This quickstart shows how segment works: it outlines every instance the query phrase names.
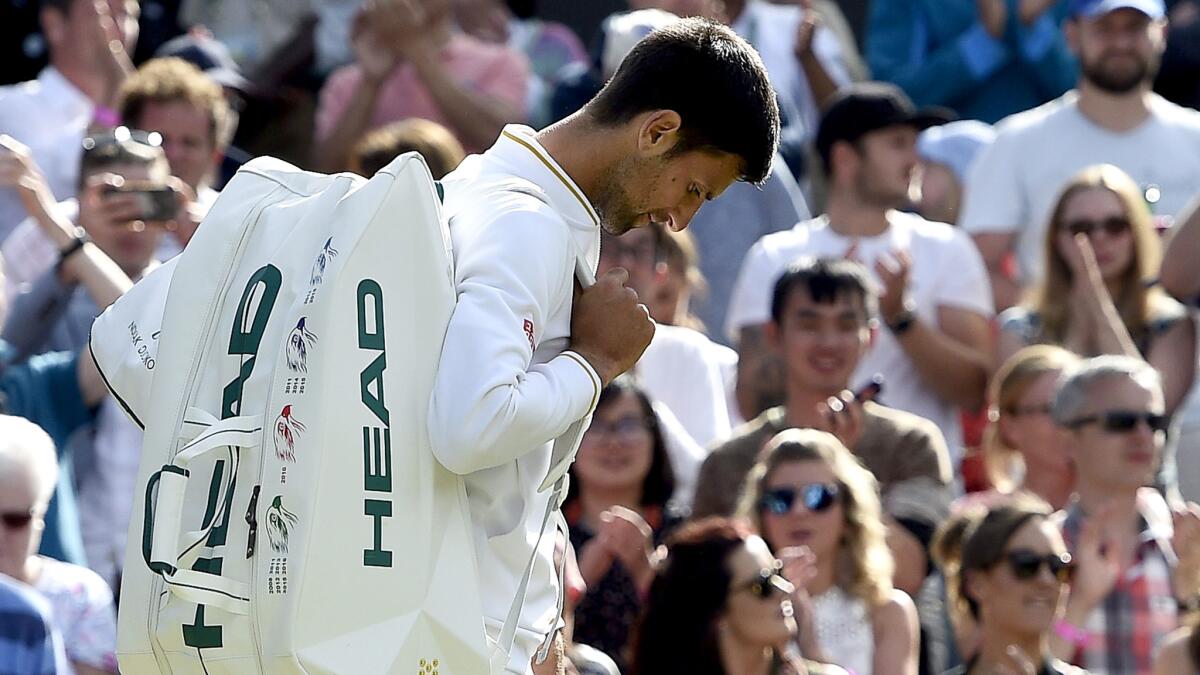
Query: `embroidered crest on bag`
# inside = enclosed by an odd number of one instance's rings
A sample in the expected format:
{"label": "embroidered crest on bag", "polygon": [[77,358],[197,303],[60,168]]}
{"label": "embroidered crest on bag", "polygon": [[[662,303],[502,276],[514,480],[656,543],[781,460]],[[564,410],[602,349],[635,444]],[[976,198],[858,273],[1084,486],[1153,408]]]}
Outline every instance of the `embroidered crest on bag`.
{"label": "embroidered crest on bag", "polygon": [[306,328],[306,317],[301,317],[296,325],[289,334],[285,348],[286,361],[289,369],[295,372],[307,372],[307,362],[308,350],[316,344],[317,336]]}
{"label": "embroidered crest on bag", "polygon": [[270,544],[273,550],[278,553],[286,553],[288,549],[288,542],[291,528],[298,522],[297,516],[283,507],[280,496],[276,496],[267,510],[267,532]]}
{"label": "embroidered crest on bag", "polygon": [[338,251],[332,247],[332,236],[326,242],[314,261],[313,267],[310,276],[310,285],[314,287],[322,283],[324,273],[329,262],[331,260],[338,255]]}
{"label": "embroidered crest on bag", "polygon": [[295,442],[300,432],[304,431],[305,425],[292,416],[292,406],[290,404],[284,406],[280,414],[275,421],[274,432],[274,443],[276,458],[282,461],[295,462],[294,450]]}

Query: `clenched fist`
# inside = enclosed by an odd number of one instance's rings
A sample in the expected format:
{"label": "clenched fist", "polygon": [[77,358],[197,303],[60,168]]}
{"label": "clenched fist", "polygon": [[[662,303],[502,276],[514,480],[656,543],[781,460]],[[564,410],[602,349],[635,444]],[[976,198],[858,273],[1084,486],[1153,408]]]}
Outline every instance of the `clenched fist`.
{"label": "clenched fist", "polygon": [[605,385],[634,365],[648,346],[654,334],[655,326],[646,306],[640,303],[636,291],[625,285],[629,273],[621,268],[614,268],[602,276],[589,288],[577,291],[572,310],[571,334],[572,350],[584,357],[596,371]]}

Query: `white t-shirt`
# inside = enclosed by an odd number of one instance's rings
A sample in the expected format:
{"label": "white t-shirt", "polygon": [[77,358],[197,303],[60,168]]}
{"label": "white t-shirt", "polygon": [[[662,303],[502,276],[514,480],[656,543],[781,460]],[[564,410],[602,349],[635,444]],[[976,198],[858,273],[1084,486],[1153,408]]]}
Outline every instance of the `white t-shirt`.
{"label": "white t-shirt", "polygon": [[700,446],[705,447],[730,436],[730,424],[722,365],[716,358],[716,352],[708,346],[712,342],[702,334],[689,328],[666,325],[658,325],[651,343],[635,366],[636,376],[650,398],[663,403],[669,408],[688,433]]}
{"label": "white t-shirt", "polygon": [[1038,107],[1009,117],[999,123],[997,140],[980,154],[969,174],[960,226],[971,234],[1009,232],[1018,234],[1015,247],[1022,285],[1029,285],[1040,276],[1043,262],[1044,232],[1061,188],[1076,173],[1093,164],[1110,163],[1120,167],[1144,188],[1157,184],[1162,196],[1155,208],[1156,215],[1177,215],[1200,189],[1200,112],[1181,107],[1152,94],[1151,117],[1131,132],[1115,133],[1096,125],[1079,111],[1075,90]]}
{"label": "white t-shirt", "polygon": [[[856,259],[864,264],[872,278],[879,283],[873,269],[879,255],[905,249],[913,259],[908,291],[919,319],[935,326],[939,306],[973,311],[990,319],[993,313],[990,284],[982,258],[966,234],[943,223],[931,222],[913,214],[892,211],[887,215],[890,225],[886,232],[874,237],[846,237],[831,230],[826,215],[799,224],[794,229],[765,236],[748,253],[741,270],[729,312],[728,330],[734,338],[742,327],[769,323],[771,298],[775,283],[790,264],[800,257],[842,257],[857,242]],[[878,402],[925,417],[937,424],[944,434],[955,464],[961,456],[963,440],[958,408],[940,398],[922,379],[910,358],[887,329],[878,330],[874,345],[853,374],[851,386],[857,389],[878,372],[886,379]]]}

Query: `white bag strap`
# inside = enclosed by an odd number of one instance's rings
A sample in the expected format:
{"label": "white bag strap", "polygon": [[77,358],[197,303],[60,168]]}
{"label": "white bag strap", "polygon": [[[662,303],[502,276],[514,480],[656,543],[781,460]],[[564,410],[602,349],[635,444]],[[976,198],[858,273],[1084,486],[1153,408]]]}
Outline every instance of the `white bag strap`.
{"label": "white bag strap", "polygon": [[[186,441],[168,464],[152,474],[146,488],[143,536],[143,556],[150,570],[162,576],[172,592],[180,598],[200,604],[212,605],[237,614],[249,614],[249,588],[247,584],[230,580],[216,575],[181,568],[180,559],[190,559],[189,554],[205,540],[211,527],[222,519],[224,507],[239,466],[241,449],[257,449],[262,443],[263,415],[236,416],[220,420],[204,411],[189,407],[179,437]],[[219,506],[208,529],[188,534],[194,541],[182,551],[178,550],[185,495],[192,461],[214,450],[229,447],[232,461],[217,502]]]}

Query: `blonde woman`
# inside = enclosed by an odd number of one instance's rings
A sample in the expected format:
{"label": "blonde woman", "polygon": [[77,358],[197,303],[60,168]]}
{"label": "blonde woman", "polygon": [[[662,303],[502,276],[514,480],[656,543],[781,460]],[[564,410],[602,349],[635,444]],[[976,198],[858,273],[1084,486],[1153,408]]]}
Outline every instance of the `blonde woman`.
{"label": "blonde woman", "polygon": [[1063,372],[1079,363],[1078,357],[1062,348],[1050,345],[1036,345],[1020,349],[999,368],[990,385],[988,423],[983,435],[983,451],[989,478],[996,491],[1007,495],[1021,488],[1040,497],[1056,509],[1064,508],[1074,488],[1074,469],[1062,443],[1062,431],[1051,418],[1049,413],[1059,379]]}
{"label": "blonde woman", "polygon": [[1144,359],[1162,373],[1168,413],[1175,410],[1191,387],[1195,360],[1195,327],[1182,306],[1152,284],[1161,264],[1161,245],[1148,208],[1135,181],[1117,167],[1108,164],[1089,167],[1075,176],[1063,189],[1051,217],[1045,241],[1046,272],[1027,302],[1000,315],[999,361],[1005,360],[1023,346],[1038,343],[1056,344],[1083,356],[1120,354]]}
{"label": "blonde woman", "polygon": [[918,633],[916,607],[906,594],[892,587],[893,560],[886,543],[876,480],[834,435],[809,429],[789,429],[773,437],[747,479],[740,509],[784,564],[784,575],[797,587],[793,598],[800,620],[799,645],[806,659],[833,663],[859,675],[916,675],[918,662]]}

